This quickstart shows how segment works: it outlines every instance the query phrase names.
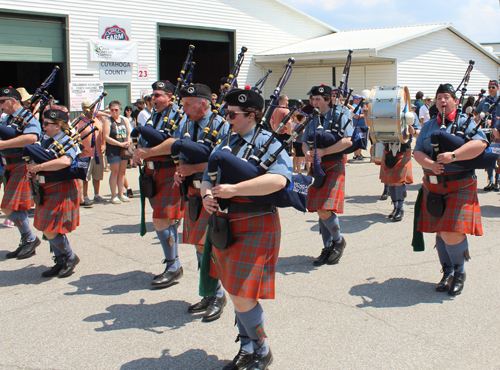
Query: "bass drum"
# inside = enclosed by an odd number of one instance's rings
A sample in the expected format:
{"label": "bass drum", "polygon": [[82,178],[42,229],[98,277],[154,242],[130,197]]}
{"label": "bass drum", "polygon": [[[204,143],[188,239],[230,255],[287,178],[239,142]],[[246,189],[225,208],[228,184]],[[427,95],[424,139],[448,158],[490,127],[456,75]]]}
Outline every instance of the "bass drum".
{"label": "bass drum", "polygon": [[373,162],[377,165],[381,165],[383,155],[384,151],[384,143],[379,142],[375,142],[373,145],[373,151],[372,158]]}
{"label": "bass drum", "polygon": [[413,124],[414,116],[411,110],[411,101],[408,88],[400,86],[383,86],[371,89],[368,107],[368,117],[370,129],[370,136],[374,142],[399,142],[406,143],[409,139],[409,135],[406,134],[407,130],[407,126]]}

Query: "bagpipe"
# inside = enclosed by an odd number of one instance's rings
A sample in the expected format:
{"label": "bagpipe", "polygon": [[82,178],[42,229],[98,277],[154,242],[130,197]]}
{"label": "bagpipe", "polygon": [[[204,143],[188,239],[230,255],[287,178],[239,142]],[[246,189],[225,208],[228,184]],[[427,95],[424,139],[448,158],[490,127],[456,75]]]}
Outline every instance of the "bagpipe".
{"label": "bagpipe", "polygon": [[[91,124],[89,122],[72,136],[64,135],[65,141],[54,147],[52,142],[46,149],[38,142],[24,147],[22,155],[26,162],[32,161],[38,164],[41,164],[61,157],[71,149],[80,145],[82,141],[94,132],[100,129],[96,126],[92,127],[91,130],[82,136],[81,133]],[[82,158],[78,157],[68,167],[55,171],[46,172],[47,174],[52,180],[59,181],[74,179],[80,179],[85,181],[89,180],[91,157]]]}
{"label": "bagpipe", "polygon": [[[188,85],[192,80],[194,67],[193,56],[194,46],[190,44],[187,55],[180,72],[180,75],[177,80],[177,84],[175,88],[167,108],[163,117],[163,121],[158,131],[156,128],[153,121],[152,121],[156,112],[156,108],[154,108],[150,118],[144,126],[138,126],[133,129],[130,136],[134,145],[137,146],[139,136],[142,136],[148,144],[148,147],[154,147],[161,144],[167,139],[173,136],[174,131],[178,128],[178,124],[184,116],[181,105],[177,104],[179,100],[179,93],[181,88]],[[170,118],[171,114],[174,109],[175,111],[174,117]],[[184,78],[186,71],[188,72],[186,79]]]}
{"label": "bagpipe", "polygon": [[[188,127],[186,122],[186,132],[182,138],[175,141],[171,147],[171,155],[175,163],[179,165],[180,155],[182,152],[190,161],[190,163],[195,164],[207,162],[210,155],[217,142],[217,137],[219,132],[227,121],[219,113],[221,110],[223,102],[227,93],[231,90],[238,75],[244,59],[244,55],[247,50],[247,47],[242,47],[237,59],[229,75],[228,80],[219,96],[206,127],[205,128],[202,135],[199,140],[190,137],[188,131]],[[221,121],[215,129],[212,128],[217,117],[222,117]]]}
{"label": "bagpipe", "polygon": [[[268,150],[275,137],[271,136],[259,150],[256,155],[252,155],[248,160],[232,155],[229,145],[231,135],[228,134],[227,141],[227,145],[220,150],[212,153],[208,161],[207,169],[211,182],[215,183],[217,179],[219,170],[221,174],[221,183],[235,184],[252,179],[265,174],[270,166],[277,161],[279,154],[289,146],[293,141],[319,113],[316,108],[311,115],[307,115],[307,119],[296,127],[290,138],[283,142],[279,148],[264,161],[260,160]],[[257,204],[271,204],[277,207],[293,207],[298,210],[304,212],[306,211],[308,189],[313,184],[314,180],[312,177],[299,174],[292,176],[292,181],[284,188],[276,192],[263,196],[250,196],[248,198]],[[219,203],[222,209],[225,202],[219,199]]]}
{"label": "bagpipe", "polygon": [[[473,119],[473,112],[472,107],[467,113],[467,118],[462,125],[458,126],[459,117],[463,117],[462,112],[463,101],[467,90],[467,86],[474,63],[472,59],[467,69],[464,77],[459,87],[463,84],[461,91],[461,95],[455,116],[449,133],[447,132],[445,108],[441,114],[442,122],[439,130],[434,131],[431,135],[431,144],[434,150],[431,159],[435,161],[439,153],[451,152],[459,148],[472,139],[477,133],[482,124],[484,124],[483,118],[466,136],[465,133]],[[465,169],[482,169],[490,167],[495,167],[496,162],[500,155],[493,152],[489,145],[483,153],[473,159],[453,162],[461,166]],[[490,115],[495,111],[496,107],[500,101],[500,97],[496,100],[496,104],[492,104],[488,112]]]}
{"label": "bagpipe", "polygon": [[[9,140],[14,138],[23,133],[23,131],[29,123],[36,113],[42,113],[45,108],[53,97],[47,92],[47,88],[53,83],[56,73],[60,70],[59,66],[55,66],[51,73],[42,83],[31,97],[31,98],[24,102],[22,110],[20,112],[12,121],[8,126],[0,125],[0,140]],[[36,112],[33,111],[38,102],[40,105]]]}

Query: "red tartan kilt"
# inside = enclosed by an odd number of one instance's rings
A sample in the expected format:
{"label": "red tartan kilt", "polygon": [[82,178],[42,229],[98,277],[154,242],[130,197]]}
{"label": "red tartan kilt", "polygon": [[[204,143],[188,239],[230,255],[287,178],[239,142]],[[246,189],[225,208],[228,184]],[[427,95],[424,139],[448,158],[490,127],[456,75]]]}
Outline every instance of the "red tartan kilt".
{"label": "red tartan kilt", "polygon": [[[203,245],[205,241],[207,226],[207,221],[209,217],[209,213],[208,213],[203,206],[200,215],[197,221],[191,221],[189,214],[189,208],[187,203],[184,210],[183,230],[183,234],[182,243],[186,244]],[[189,194],[195,196],[200,196],[200,190],[193,187],[189,187]]]}
{"label": "red tartan kilt", "polygon": [[151,206],[153,209],[153,218],[158,219],[172,219],[170,220],[181,219],[183,216],[183,204],[178,187],[174,185],[174,174],[176,170],[175,166],[168,168],[161,168],[156,174],[154,170],[146,169],[147,175],[154,175],[156,190],[156,194],[153,198],[148,198]]}
{"label": "red tartan kilt", "polygon": [[329,210],[339,214],[343,214],[345,191],[345,168],[346,156],[341,160],[332,161],[321,163],[326,175],[324,184],[319,190],[312,187],[309,188],[307,203],[307,208],[309,212],[314,212],[320,209]]}
{"label": "red tartan kilt", "polygon": [[79,190],[77,180],[68,180],[63,182],[52,184],[39,184],[43,189],[43,205],[35,207],[34,227],[41,231],[64,234],[75,230],[79,223]]}
{"label": "red tartan kilt", "polygon": [[392,168],[388,168],[385,164],[385,156],[387,152],[385,150],[384,152],[381,164],[380,175],[381,182],[393,186],[399,183],[403,182],[406,184],[412,184],[413,180],[411,158],[411,150],[407,149],[404,153],[398,153],[396,157],[397,157],[397,161],[396,165]]}
{"label": "red tartan kilt", "polygon": [[[468,178],[451,182],[447,182],[447,189],[443,189],[443,184],[431,184],[427,180],[423,179],[423,194],[417,229],[419,231],[432,233],[440,231],[475,235],[479,236],[483,234],[481,220],[481,212],[477,196],[477,182],[475,178]],[[426,204],[429,191],[434,193],[443,194],[448,194],[445,198],[446,206],[444,214],[438,218],[431,215],[427,212]]]}
{"label": "red tartan kilt", "polygon": [[278,211],[275,212],[248,218],[249,213],[237,213],[229,214],[230,219],[238,221],[230,222],[234,240],[230,247],[223,250],[212,247],[211,276],[221,280],[223,286],[230,294],[241,297],[256,299],[275,299],[275,272],[279,251],[281,231]]}
{"label": "red tartan kilt", "polygon": [[31,192],[30,182],[27,177],[27,165],[22,163],[20,164],[11,164],[5,166],[5,170],[10,171],[9,180],[5,189],[4,190],[4,195],[1,204],[1,208],[9,209],[15,211],[26,211],[32,208],[34,204]]}

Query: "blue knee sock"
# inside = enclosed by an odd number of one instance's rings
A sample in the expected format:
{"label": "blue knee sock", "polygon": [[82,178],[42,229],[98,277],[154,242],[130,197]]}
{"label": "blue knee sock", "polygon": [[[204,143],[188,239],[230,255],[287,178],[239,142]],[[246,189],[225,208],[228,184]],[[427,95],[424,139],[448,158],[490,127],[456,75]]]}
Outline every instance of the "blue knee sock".
{"label": "blue knee sock", "polygon": [[386,183],[384,183],[384,193],[387,192],[389,192],[389,185]]}
{"label": "blue knee sock", "polygon": [[241,348],[247,352],[249,353],[253,353],[254,351],[252,339],[249,337],[244,325],[243,325],[239,316],[240,315],[236,310],[235,312],[236,318],[236,322],[238,327],[239,335],[239,337],[238,337],[241,342]]}
{"label": "blue knee sock", "polygon": [[264,312],[259,302],[255,307],[249,311],[242,313],[238,312],[238,317],[241,321],[242,325],[245,327],[246,331],[253,342],[254,351],[259,354],[265,355],[269,352],[269,348],[266,342],[266,336],[264,328]]}
{"label": "blue knee sock", "polygon": [[167,265],[167,269],[173,271],[180,267],[180,262],[178,256],[178,238],[177,229],[175,225],[173,225],[161,231],[157,231],[157,234],[163,249]]}
{"label": "blue knee sock", "polygon": [[196,253],[196,255],[198,263],[199,269],[201,266],[202,260],[202,256],[203,256],[201,252],[200,254],[197,250]]}
{"label": "blue knee sock", "polygon": [[221,281],[219,280],[218,279],[218,283],[216,295],[217,297],[222,298],[224,295],[224,291],[222,287]]}
{"label": "blue knee sock", "polygon": [[64,234],[57,234],[57,236],[49,241],[53,251],[56,256],[61,255],[63,255],[71,259],[75,256],[68,241],[68,240]]}
{"label": "blue knee sock", "polygon": [[466,238],[465,240],[459,243],[454,245],[450,245],[446,244],[446,249],[451,260],[456,273],[461,273],[465,272],[464,265],[466,259],[469,259],[468,254],[468,242]]}
{"label": "blue knee sock", "polygon": [[395,186],[396,205],[396,208],[399,209],[403,209],[404,201],[406,193],[406,186],[405,184],[401,186]]}
{"label": "blue knee sock", "polygon": [[323,238],[324,247],[329,247],[331,244],[332,240],[332,236],[329,230],[326,226],[321,218],[319,218],[319,224],[321,232],[322,240]]}
{"label": "blue knee sock", "polygon": [[14,211],[7,217],[17,226],[21,236],[27,238],[27,240],[33,240],[37,237],[36,236],[31,230],[29,223],[28,211]]}
{"label": "blue knee sock", "polygon": [[490,183],[494,183],[494,177],[493,172],[494,174],[494,168],[490,167],[489,167],[487,168],[486,168],[488,179],[488,180]]}
{"label": "blue knee sock", "polygon": [[333,242],[338,242],[342,239],[340,231],[339,220],[336,214],[334,213],[333,212],[332,216],[325,220],[323,220],[324,225],[325,225],[328,229],[332,238]]}
{"label": "blue knee sock", "polygon": [[391,200],[393,203],[396,208],[396,204],[397,198],[395,186],[389,186],[389,193]]}
{"label": "blue knee sock", "polygon": [[443,272],[444,273],[453,273],[453,264],[447,251],[446,246],[442,238],[436,236],[436,249],[438,253],[439,260],[442,266]]}

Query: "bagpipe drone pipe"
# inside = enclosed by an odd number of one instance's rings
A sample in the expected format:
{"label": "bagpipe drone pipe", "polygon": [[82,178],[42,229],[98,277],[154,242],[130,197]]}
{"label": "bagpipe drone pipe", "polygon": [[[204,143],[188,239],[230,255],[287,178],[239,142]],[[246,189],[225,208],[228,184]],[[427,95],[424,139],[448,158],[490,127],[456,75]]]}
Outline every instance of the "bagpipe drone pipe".
{"label": "bagpipe drone pipe", "polygon": [[[37,143],[25,146],[22,153],[23,157],[27,162],[31,161],[38,164],[42,164],[61,157],[69,150],[80,145],[83,140],[94,132],[99,130],[97,126],[95,126],[88,132],[84,135],[80,136],[82,131],[91,123],[89,123],[81,129],[81,130],[71,137],[65,136],[66,140],[62,143],[55,146],[52,144],[47,148],[42,147],[40,143]],[[91,157],[82,158],[78,157],[68,167],[55,171],[44,171],[43,173],[48,178],[55,181],[60,181],[74,179],[79,179],[88,181],[88,175],[91,170],[90,165],[91,161]]]}
{"label": "bagpipe drone pipe", "polygon": [[[298,125],[289,139],[282,143],[280,147],[266,159],[263,163],[258,156],[261,151],[247,160],[234,156],[231,152],[230,146],[226,146],[219,151],[213,152],[209,159],[207,168],[211,181],[215,183],[217,176],[220,170],[222,183],[235,184],[252,179],[265,174],[267,170],[277,159],[279,154],[289,146],[292,142],[320,112],[316,109],[310,117],[304,122]],[[308,189],[314,181],[312,177],[299,174],[292,176],[292,181],[284,188],[271,194],[263,196],[250,196],[248,198],[257,204],[271,204],[277,207],[293,207],[298,210],[304,212],[306,211]],[[272,136],[262,147],[269,147],[274,138]],[[268,152],[266,148],[262,153]],[[228,143],[230,136],[228,133]]]}

